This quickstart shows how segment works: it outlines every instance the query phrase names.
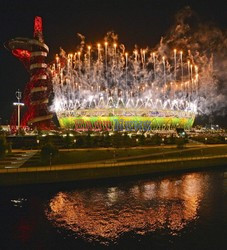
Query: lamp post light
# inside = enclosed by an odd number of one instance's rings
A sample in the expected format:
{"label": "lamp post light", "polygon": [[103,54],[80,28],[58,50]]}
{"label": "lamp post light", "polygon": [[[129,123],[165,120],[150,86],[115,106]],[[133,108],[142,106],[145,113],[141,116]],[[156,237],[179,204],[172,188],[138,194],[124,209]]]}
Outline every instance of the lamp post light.
{"label": "lamp post light", "polygon": [[22,91],[21,93],[19,89],[17,90],[15,94],[17,99],[17,102],[14,102],[13,105],[16,106],[17,106],[17,110],[18,122],[18,130],[19,132],[20,124],[20,110],[21,106],[24,106],[24,103],[20,102],[20,101],[22,97]]}
{"label": "lamp post light", "polygon": [[116,149],[114,149],[113,152],[113,157],[115,163],[116,161]]}
{"label": "lamp post light", "polygon": [[52,155],[54,154],[50,153],[49,157],[50,155],[49,159],[50,169],[51,171],[52,159]]}
{"label": "lamp post light", "polygon": [[161,141],[162,141],[162,145],[164,145],[165,138],[162,138]]}

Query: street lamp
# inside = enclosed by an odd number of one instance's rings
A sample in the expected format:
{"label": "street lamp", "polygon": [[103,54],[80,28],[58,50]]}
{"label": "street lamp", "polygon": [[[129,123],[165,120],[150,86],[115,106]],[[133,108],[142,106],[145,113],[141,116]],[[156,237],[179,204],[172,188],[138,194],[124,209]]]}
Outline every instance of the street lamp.
{"label": "street lamp", "polygon": [[17,102],[14,102],[13,105],[16,106],[17,106],[18,123],[18,130],[19,132],[20,124],[20,107],[25,105],[23,104],[25,103],[20,102],[21,98],[22,98],[22,94],[19,89],[17,90],[15,94],[17,99]]}
{"label": "street lamp", "polygon": [[116,149],[114,147],[113,154],[114,162],[116,162]]}
{"label": "street lamp", "polygon": [[[163,138],[160,140],[162,141],[161,145],[165,145],[164,144],[165,139]],[[162,147],[162,149],[163,149],[163,148]]]}
{"label": "street lamp", "polygon": [[51,170],[52,160],[52,155],[53,155],[51,151],[50,153],[49,157],[50,156],[49,160],[50,168]]}

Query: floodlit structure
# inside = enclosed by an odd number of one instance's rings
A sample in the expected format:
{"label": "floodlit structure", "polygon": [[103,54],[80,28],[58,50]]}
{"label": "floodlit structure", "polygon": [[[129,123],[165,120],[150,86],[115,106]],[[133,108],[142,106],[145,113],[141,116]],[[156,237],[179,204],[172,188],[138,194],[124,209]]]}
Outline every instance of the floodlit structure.
{"label": "floodlit structure", "polygon": [[[23,100],[27,108],[26,112],[22,118],[21,123],[22,127],[26,126],[30,126],[34,128],[43,129],[49,129],[53,127],[52,120],[52,115],[49,111],[48,106],[48,100],[51,89],[51,82],[48,75],[47,70],[47,65],[45,62],[49,50],[48,46],[44,43],[42,31],[42,21],[41,17],[35,17],[34,26],[34,38],[23,38],[19,37],[8,41],[5,45],[12,53],[15,56],[20,60],[21,60],[30,74],[30,80],[26,87],[24,92],[24,96]],[[15,113],[11,119],[11,126],[16,128],[17,114]]]}
{"label": "floodlit structure", "polygon": [[124,45],[118,45],[115,39],[111,37],[107,37],[104,42],[96,45],[87,45],[82,41],[81,46],[75,53],[67,54],[62,50],[50,68],[52,75],[54,98],[51,110],[56,113],[60,124],[62,128],[73,129],[80,131],[93,130],[126,130],[135,131],[139,130],[146,131],[154,129],[173,129],[179,127],[187,129],[192,127],[197,109],[196,101],[198,94],[199,77],[198,68],[191,59],[187,61],[182,51],[173,50],[169,58],[161,53],[149,51],[148,49],[135,49],[130,55],[125,49]]}

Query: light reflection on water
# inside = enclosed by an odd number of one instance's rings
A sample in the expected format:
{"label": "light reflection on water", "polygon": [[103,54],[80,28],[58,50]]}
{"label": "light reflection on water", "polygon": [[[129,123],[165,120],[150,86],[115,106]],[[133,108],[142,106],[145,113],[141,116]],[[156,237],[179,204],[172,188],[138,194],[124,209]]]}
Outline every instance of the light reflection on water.
{"label": "light reflection on water", "polygon": [[208,190],[209,175],[201,173],[189,173],[180,177],[159,179],[147,181],[147,180],[130,182],[110,187],[97,187],[84,189],[68,192],[59,192],[51,199],[45,212],[48,219],[54,226],[68,231],[71,236],[83,238],[87,241],[98,242],[105,244],[112,242],[116,242],[120,237],[126,233],[133,233],[139,235],[144,235],[153,232],[163,232],[168,235],[178,235],[189,223],[194,222],[198,219],[200,206],[204,196]]}

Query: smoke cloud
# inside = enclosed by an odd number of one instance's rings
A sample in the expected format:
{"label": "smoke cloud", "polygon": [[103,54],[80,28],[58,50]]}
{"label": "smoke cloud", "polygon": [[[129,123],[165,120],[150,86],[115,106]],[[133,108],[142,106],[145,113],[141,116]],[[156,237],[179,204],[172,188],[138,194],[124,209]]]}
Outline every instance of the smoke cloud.
{"label": "smoke cloud", "polygon": [[183,111],[201,115],[226,115],[227,84],[227,71],[225,71],[227,64],[227,32],[222,30],[211,23],[202,23],[196,13],[192,11],[190,7],[186,7],[176,14],[175,22],[166,35],[162,37],[159,44],[153,48],[146,48],[140,49],[136,46],[133,52],[128,53],[124,45],[118,43],[118,36],[112,32],[108,32],[102,44],[87,46],[83,35],[78,34],[82,41],[74,54],[67,54],[61,49],[60,56],[60,64],[57,60],[52,66],[54,91],[55,97],[51,110],[61,113],[68,112],[72,114],[81,112],[85,109],[92,109],[95,113],[96,109],[107,110],[111,108],[117,108],[124,112],[128,109],[134,111],[146,109],[148,117],[153,110],[166,111]]}
{"label": "smoke cloud", "polygon": [[227,103],[227,35],[227,30],[222,30],[211,23],[202,23],[196,13],[189,7],[186,7],[178,12],[175,17],[175,24],[170,29],[168,33],[161,41],[157,47],[158,51],[162,50],[166,53],[173,50],[175,47],[183,51],[188,51],[187,59],[189,59],[199,67],[199,82],[200,94],[198,102],[198,108],[202,114],[211,114],[215,112],[218,115],[226,115],[225,111]]}

